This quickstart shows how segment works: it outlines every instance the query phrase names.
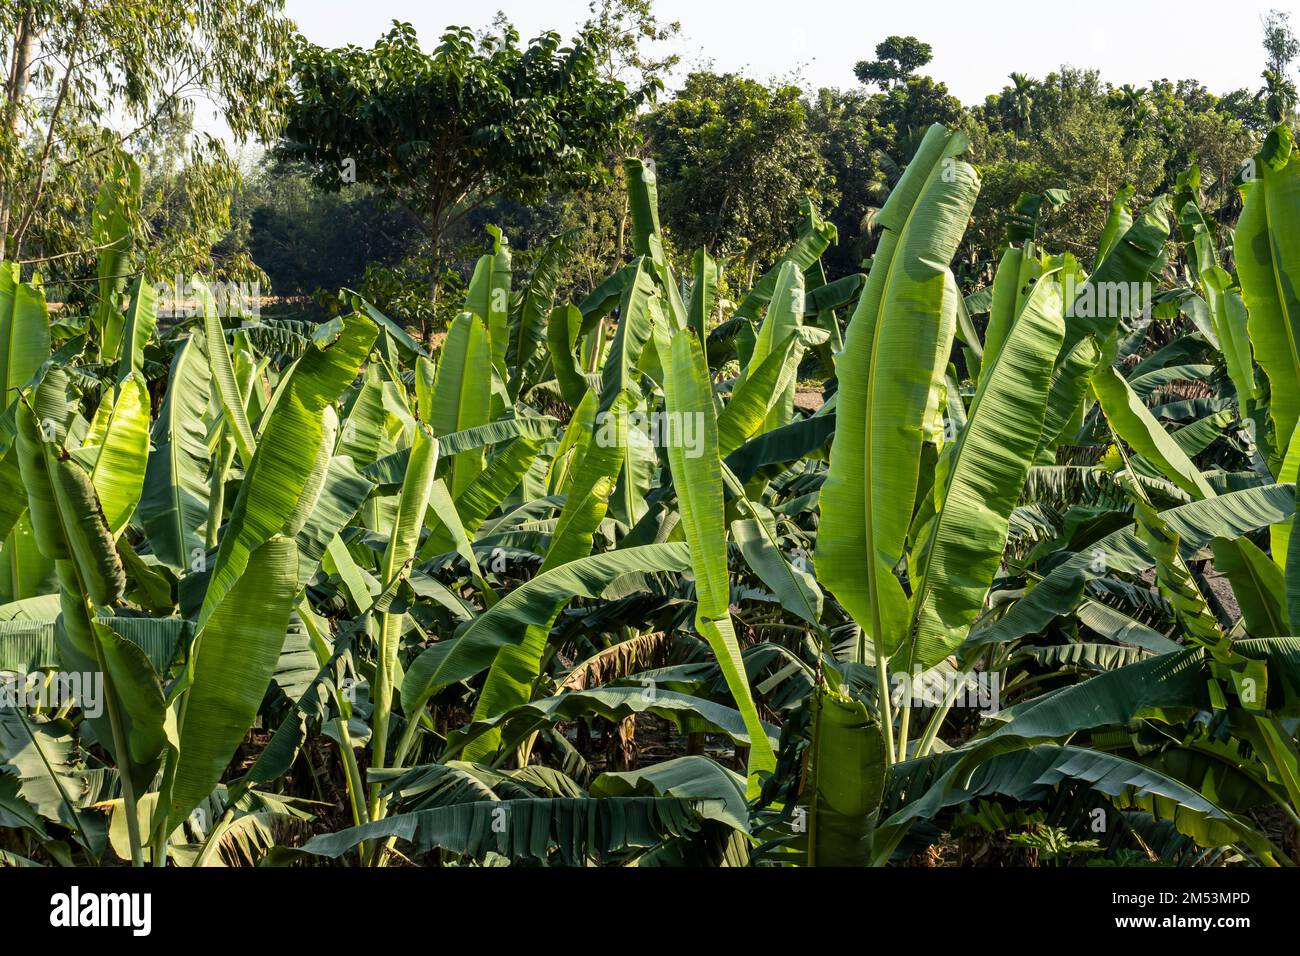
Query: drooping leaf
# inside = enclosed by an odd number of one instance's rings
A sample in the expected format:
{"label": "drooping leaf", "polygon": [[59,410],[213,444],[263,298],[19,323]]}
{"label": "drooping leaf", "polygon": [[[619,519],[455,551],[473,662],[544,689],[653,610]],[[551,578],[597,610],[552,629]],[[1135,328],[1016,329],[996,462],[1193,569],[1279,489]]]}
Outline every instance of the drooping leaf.
{"label": "drooping leaf", "polygon": [[278,660],[298,587],[298,553],[293,538],[273,537],[250,552],[239,577],[207,614],[192,647],[191,679],[179,728],[179,756],[168,800],[169,828],[180,824],[215,787],[254,720]]}
{"label": "drooping leaf", "polygon": [[702,346],[689,329],[680,330],[671,340],[671,355],[665,361],[665,393],[668,422],[683,431],[686,422],[697,423],[701,437],[697,447],[688,449],[680,433],[668,437],[668,455],[686,539],[689,545],[697,602],[695,625],[714,653],[735,702],[754,741],[749,756],[748,774],[751,791],[755,788],[758,774],[772,772],[776,759],[760,729],[760,720],[750,689],[730,615],[730,586],[728,570],[721,465],[718,454],[718,433],[712,387]]}

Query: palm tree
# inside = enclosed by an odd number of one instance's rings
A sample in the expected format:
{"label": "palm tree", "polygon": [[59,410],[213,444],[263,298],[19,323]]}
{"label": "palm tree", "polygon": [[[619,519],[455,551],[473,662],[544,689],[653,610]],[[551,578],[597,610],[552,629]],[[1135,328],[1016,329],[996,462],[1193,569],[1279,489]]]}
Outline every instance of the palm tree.
{"label": "palm tree", "polygon": [[1297,97],[1296,86],[1280,71],[1270,68],[1263,71],[1262,75],[1265,85],[1256,96],[1257,101],[1262,99],[1268,114],[1274,123],[1281,123],[1287,121],[1293,112]]}
{"label": "palm tree", "polygon": [[1011,99],[1016,118],[1016,132],[1021,133],[1028,133],[1031,127],[1034,102],[1033,93],[1037,86],[1036,81],[1024,74],[1013,72],[1008,75],[1013,84],[1011,91]]}
{"label": "palm tree", "polygon": [[1125,84],[1112,92],[1110,98],[1110,105],[1119,112],[1124,125],[1126,138],[1134,134],[1153,115],[1149,102],[1149,92],[1144,88],[1138,88],[1130,84]]}

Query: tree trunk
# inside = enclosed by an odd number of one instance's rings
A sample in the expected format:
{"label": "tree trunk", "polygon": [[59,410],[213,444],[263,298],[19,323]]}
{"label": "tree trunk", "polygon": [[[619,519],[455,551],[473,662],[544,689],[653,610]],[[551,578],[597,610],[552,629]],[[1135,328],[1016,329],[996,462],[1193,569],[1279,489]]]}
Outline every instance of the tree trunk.
{"label": "tree trunk", "polygon": [[435,239],[435,251],[432,263],[432,274],[430,290],[431,314],[427,321],[421,321],[421,338],[431,355],[434,351],[434,337],[437,330],[437,309],[441,291],[441,275],[443,259],[440,243]]}
{"label": "tree trunk", "polygon": [[626,227],[629,210],[629,202],[626,189],[623,190],[622,208],[617,227],[615,263],[615,268],[621,267],[624,261]]}
{"label": "tree trunk", "polygon": [[637,768],[637,746],[635,741],[636,715],[632,714],[611,726],[611,733],[609,738],[610,762],[620,771],[627,771]]}
{"label": "tree trunk", "polygon": [[[20,107],[29,81],[29,71],[35,39],[34,5],[29,2],[14,37],[12,58],[5,91],[6,97],[4,121],[6,134],[16,142],[18,137],[21,113]],[[0,261],[5,257],[11,215],[12,183],[6,183],[0,187]]]}

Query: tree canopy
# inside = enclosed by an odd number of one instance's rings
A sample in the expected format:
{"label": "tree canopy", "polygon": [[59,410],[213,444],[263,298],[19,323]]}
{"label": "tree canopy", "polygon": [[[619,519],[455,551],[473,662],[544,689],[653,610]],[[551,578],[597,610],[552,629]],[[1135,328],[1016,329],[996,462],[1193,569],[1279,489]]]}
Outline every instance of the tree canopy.
{"label": "tree canopy", "polygon": [[326,49],[302,41],[296,50],[291,91],[285,103],[287,122],[278,155],[307,163],[317,186],[334,192],[353,182],[370,184],[416,213],[435,242],[453,221],[492,199],[530,201],[551,191],[584,188],[607,176],[606,156],[629,136],[628,121],[658,88],[653,82],[636,89],[603,73],[599,33],[583,32],[567,47],[556,32],[545,33],[523,46],[512,27],[478,38],[467,27],[450,28],[432,53],[422,50],[412,25],[399,22],[373,46]]}
{"label": "tree canopy", "polygon": [[912,36],[906,37],[893,35],[878,43],[875,49],[876,59],[872,61],[859,61],[854,68],[855,74],[862,84],[877,84],[883,89],[887,89],[910,78],[922,67],[930,62],[933,54],[931,46]]}
{"label": "tree canopy", "polygon": [[[222,141],[193,134],[194,103],[201,98],[239,139],[274,137],[280,117],[271,107],[287,76],[292,24],[283,15],[283,0],[209,0],[198,4],[176,0],[17,0],[0,5],[0,39],[7,55],[0,134],[0,256],[46,264],[61,273],[93,256],[79,212],[90,207],[101,182],[131,152],[141,157],[175,151],[177,130],[182,131],[185,177],[172,179],[172,192],[184,198],[169,210],[190,223],[189,234],[206,238],[200,251],[196,244],[154,243],[159,268],[209,266],[208,249],[229,226],[229,184],[235,171]],[[134,204],[129,227],[139,240],[148,239],[169,212],[160,203]]]}
{"label": "tree canopy", "polygon": [[647,154],[654,157],[663,187],[664,214],[670,225],[670,239],[683,251],[705,246],[718,256],[741,256],[747,264],[767,261],[788,242],[789,223],[796,220],[801,199],[820,196],[826,166],[807,124],[807,110],[798,87],[788,84],[765,85],[737,74],[691,73],[674,99],[647,116],[642,124],[647,136]]}

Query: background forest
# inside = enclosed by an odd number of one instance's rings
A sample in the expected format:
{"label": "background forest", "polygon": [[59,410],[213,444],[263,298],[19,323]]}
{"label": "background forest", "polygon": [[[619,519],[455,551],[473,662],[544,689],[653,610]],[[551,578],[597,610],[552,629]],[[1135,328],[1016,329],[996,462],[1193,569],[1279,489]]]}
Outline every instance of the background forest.
{"label": "background forest", "polygon": [[[451,31],[431,57],[438,40],[399,25],[370,50],[309,52],[272,0],[204,4],[195,16],[177,2],[155,17],[137,4],[49,4],[9,4],[0,15],[0,36],[21,41],[26,10],[48,49],[21,93],[15,85],[15,42],[8,42],[9,92],[0,142],[0,232],[22,262],[40,267],[62,301],[81,302],[96,267],[90,220],[94,194],[121,152],[140,163],[141,198],[124,211],[148,272],[163,275],[194,272],[259,282],[261,292],[314,315],[341,286],[356,289],[389,313],[431,331],[445,327],[464,288],[492,223],[520,250],[540,250],[553,235],[580,230],[559,277],[560,297],[581,298],[624,257],[629,218],[621,167],[626,156],[653,156],[661,191],[664,236],[674,263],[702,245],[726,262],[725,278],[742,286],[777,260],[806,197],[835,225],[839,238],[823,259],[829,280],[858,272],[873,253],[873,221],[927,128],[935,121],[967,133],[984,186],[957,265],[963,283],[987,281],[1021,200],[1034,204],[1044,246],[1077,253],[1096,247],[1112,198],[1125,187],[1138,205],[1167,190],[1193,161],[1200,166],[1207,215],[1227,223],[1240,209],[1233,178],[1270,127],[1293,111],[1296,41],[1285,13],[1262,23],[1261,80],[1257,89],[1209,90],[1192,78],[1154,78],[1146,87],[1114,86],[1093,70],[1069,65],[1039,78],[1015,72],[982,102],[962,104],[926,68],[932,52],[922,38],[887,37],[844,68],[844,86],[809,90],[794,79],[767,79],[682,66],[682,25],[657,19],[651,0],[594,0],[583,31],[587,106],[629,98],[601,116],[608,125],[567,158],[549,157],[528,172],[509,155],[434,210],[427,201],[434,169],[387,170],[369,142],[420,144],[419,117],[396,108],[424,71],[471,67],[487,79],[506,77],[528,49],[501,15],[483,32]],[[389,85],[371,103],[394,107],[377,128],[341,130],[328,143],[312,106],[285,100],[287,83],[307,81],[323,99],[373,66],[383,68]],[[195,103],[216,107],[243,146],[195,132]],[[491,115],[466,115],[464,130],[490,130]],[[125,43],[119,29],[147,22],[140,39]],[[451,143],[441,155],[453,162],[469,143]],[[174,34],[191,37],[192,46],[169,44]],[[449,89],[443,107],[458,108]]]}

